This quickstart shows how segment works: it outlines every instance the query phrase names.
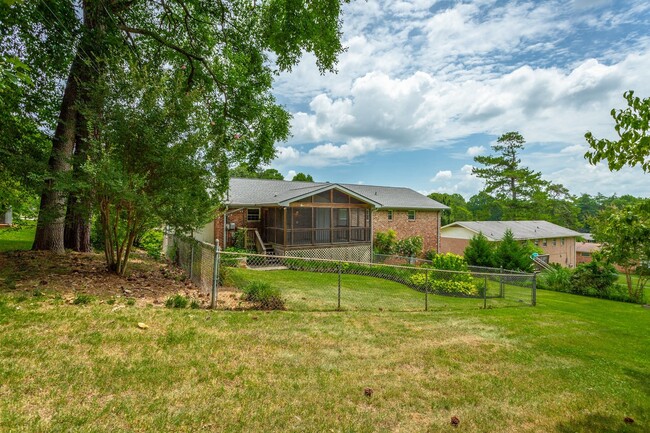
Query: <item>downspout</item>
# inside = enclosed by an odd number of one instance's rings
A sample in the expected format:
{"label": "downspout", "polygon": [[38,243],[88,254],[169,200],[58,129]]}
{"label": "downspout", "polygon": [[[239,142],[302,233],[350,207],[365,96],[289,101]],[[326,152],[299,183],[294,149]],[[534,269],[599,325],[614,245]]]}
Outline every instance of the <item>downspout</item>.
{"label": "downspout", "polygon": [[373,206],[370,210],[370,249],[371,257],[370,262],[373,263],[374,261],[374,241],[373,222],[375,210]]}
{"label": "downspout", "polygon": [[436,253],[439,254],[440,252],[440,241],[441,235],[440,236],[441,227],[441,211],[438,211],[437,214],[437,244]]}

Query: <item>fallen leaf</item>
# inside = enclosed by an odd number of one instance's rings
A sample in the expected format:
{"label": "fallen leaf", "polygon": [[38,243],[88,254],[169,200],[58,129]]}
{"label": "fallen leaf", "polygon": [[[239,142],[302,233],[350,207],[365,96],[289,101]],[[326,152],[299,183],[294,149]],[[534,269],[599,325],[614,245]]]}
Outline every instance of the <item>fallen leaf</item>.
{"label": "fallen leaf", "polygon": [[147,329],[150,327],[147,324],[140,322],[137,324],[138,328],[143,329]]}

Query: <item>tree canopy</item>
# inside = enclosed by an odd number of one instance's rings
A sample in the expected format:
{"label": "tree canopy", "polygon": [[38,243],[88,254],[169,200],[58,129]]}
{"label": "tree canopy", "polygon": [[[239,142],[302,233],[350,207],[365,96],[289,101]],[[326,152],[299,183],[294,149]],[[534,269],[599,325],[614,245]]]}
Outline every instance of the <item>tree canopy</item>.
{"label": "tree canopy", "polygon": [[300,172],[299,172],[290,180],[294,181],[313,182],[314,182],[314,180],[311,175]]}
{"label": "tree canopy", "polygon": [[618,140],[596,139],[590,131],[585,134],[585,138],[591,149],[584,156],[592,165],[606,159],[610,171],[618,171],[624,166],[640,166],[646,173],[650,172],[650,98],[642,99],[633,95],[635,93],[631,90],[623,93],[629,107],[621,110],[612,109],[611,114],[615,122],[615,130],[619,138]]}
{"label": "tree canopy", "polygon": [[[175,0],[162,2],[113,0],[76,2],[68,0],[55,0],[46,2],[19,2],[1,6],[0,55],[19,59],[29,68],[33,86],[21,85],[10,93],[41,128],[51,133],[51,149],[47,169],[33,169],[34,178],[41,178],[41,202],[35,248],[62,252],[65,245],[81,251],[88,247],[89,225],[92,208],[101,210],[103,198],[96,193],[103,190],[106,196],[115,196],[117,191],[144,194],[143,201],[135,200],[130,206],[154,209],[161,222],[180,227],[196,226],[226,191],[229,168],[244,163],[254,168],[269,162],[275,153],[274,143],[289,137],[289,114],[274,99],[270,89],[276,72],[291,70],[304,52],[312,52],[321,72],[332,71],[341,50],[340,0],[320,0],[309,2],[287,2],[282,0],[214,2],[195,0]],[[197,215],[193,223],[172,219],[170,196],[181,206],[173,211]],[[196,188],[207,184],[196,179],[210,174],[209,197],[199,194]],[[120,201],[111,201],[113,213],[123,219],[125,210]],[[30,150],[35,147],[21,138],[20,146]],[[153,137],[154,128],[160,132],[160,137]],[[164,158],[175,157],[173,165]],[[280,175],[269,170],[268,176]]]}

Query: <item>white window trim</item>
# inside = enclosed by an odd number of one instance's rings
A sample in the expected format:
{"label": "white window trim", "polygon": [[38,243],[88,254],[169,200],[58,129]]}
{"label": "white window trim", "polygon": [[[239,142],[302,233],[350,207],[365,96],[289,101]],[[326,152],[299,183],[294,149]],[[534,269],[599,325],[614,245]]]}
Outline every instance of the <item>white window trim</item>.
{"label": "white window trim", "polygon": [[390,221],[393,221],[394,217],[393,216],[393,210],[388,210],[387,213],[387,217],[388,219],[386,220]]}
{"label": "white window trim", "polygon": [[[416,211],[414,210],[408,210],[407,213],[407,221],[411,222],[416,221]],[[413,217],[412,220],[409,216],[410,212],[413,212]]]}

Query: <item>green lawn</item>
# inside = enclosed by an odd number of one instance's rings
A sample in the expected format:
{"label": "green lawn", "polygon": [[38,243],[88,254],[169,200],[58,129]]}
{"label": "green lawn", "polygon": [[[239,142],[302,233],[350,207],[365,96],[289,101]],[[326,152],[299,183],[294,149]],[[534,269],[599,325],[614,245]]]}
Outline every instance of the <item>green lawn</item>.
{"label": "green lawn", "polygon": [[[323,304],[325,310],[334,305],[329,276],[286,271],[263,274],[278,284],[293,310],[281,312],[174,310],[93,303],[85,306],[68,305],[53,296],[20,296],[8,291],[0,296],[0,431],[67,432],[184,432],[207,431],[248,432],[650,432],[650,310],[639,306],[540,290],[536,307],[482,309],[479,300],[432,297],[432,312],[421,311],[422,295],[391,283],[359,277],[345,281],[344,301],[356,296],[359,306],[372,302],[367,298],[395,296],[389,304],[414,311],[380,311],[375,303],[365,310],[307,311],[312,304]],[[452,416],[460,418],[460,426],[454,430],[449,421]],[[373,388],[372,398],[364,396],[364,388]],[[149,329],[138,329],[137,322],[149,324]],[[634,424],[623,423],[626,416],[634,419]]]}
{"label": "green lawn", "polygon": [[31,249],[35,234],[35,224],[33,225],[25,226],[18,230],[12,229],[0,229],[0,252],[4,251],[21,250],[27,250]]}

